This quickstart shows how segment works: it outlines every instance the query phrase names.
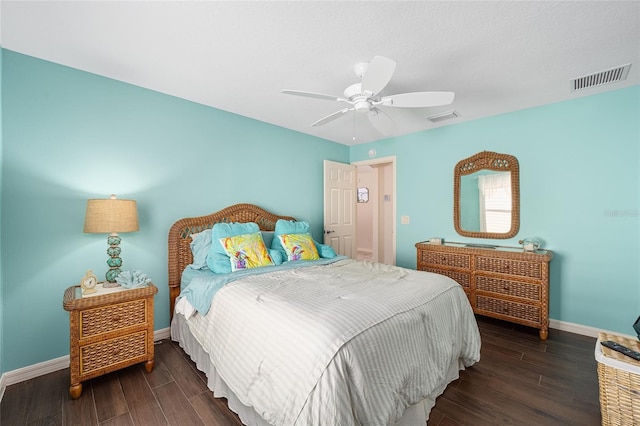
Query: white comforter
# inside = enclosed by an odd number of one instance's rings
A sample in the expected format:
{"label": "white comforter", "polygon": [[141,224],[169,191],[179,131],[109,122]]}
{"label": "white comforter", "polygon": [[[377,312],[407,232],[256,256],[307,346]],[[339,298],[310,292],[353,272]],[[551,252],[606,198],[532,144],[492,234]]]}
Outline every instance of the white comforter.
{"label": "white comforter", "polygon": [[215,295],[211,308],[206,316],[194,315],[188,322],[191,332],[206,350],[221,377],[244,405],[251,407],[268,422],[275,425],[381,425],[392,424],[401,417],[406,408],[427,398],[432,404],[458,370],[479,360],[480,339],[473,312],[461,287],[448,277],[380,264],[344,260],[327,266],[314,266],[247,277],[227,285]]}

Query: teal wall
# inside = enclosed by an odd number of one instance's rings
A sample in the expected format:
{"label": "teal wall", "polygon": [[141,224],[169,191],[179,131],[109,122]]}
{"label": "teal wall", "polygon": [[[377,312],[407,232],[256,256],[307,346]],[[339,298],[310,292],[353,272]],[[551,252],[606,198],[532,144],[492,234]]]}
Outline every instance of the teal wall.
{"label": "teal wall", "polygon": [[98,76],[5,50],[2,66],[3,102],[2,217],[2,304],[4,316],[2,346],[11,349],[3,354],[2,372],[8,371],[69,354],[68,314],[62,307],[63,292],[68,286],[76,284],[89,267],[101,278],[107,270],[106,235],[82,234],[87,198],[106,198],[112,193],[137,200],[141,231],[122,235],[123,269],[140,269],[152,278],[160,291],[155,300],[155,330],[169,327],[167,276],[167,232],[172,223],[182,217],[208,214],[235,203],[250,202],[275,212],[310,221],[317,240],[322,240],[323,200],[323,160],[349,162],[349,147]]}
{"label": "teal wall", "polygon": [[511,240],[474,240],[516,246],[518,240],[530,236],[539,236],[555,254],[551,264],[550,317],[557,320],[628,334],[633,334],[631,325],[640,313],[640,85],[629,88],[440,128],[353,147],[351,151],[351,161],[367,160],[369,148],[376,148],[378,158],[395,155],[397,159],[397,216],[410,215],[410,225],[397,224],[397,264],[412,268],[416,265],[415,243],[436,235],[452,241],[474,241],[456,234],[452,220],[453,200],[453,168],[459,160],[484,150],[506,153],[518,157],[520,168],[521,198],[521,224],[519,234]]}
{"label": "teal wall", "polygon": [[511,154],[519,158],[521,175],[521,228],[515,239],[491,242],[514,245],[521,237],[540,236],[555,253],[551,266],[551,318],[558,320],[631,334],[630,324],[640,313],[640,216],[640,86],[440,128],[351,148],[190,102],[12,52],[3,49],[0,66],[2,146],[1,170],[0,325],[0,373],[68,355],[68,313],[62,309],[62,293],[90,268],[102,277],[106,269],[106,236],[82,234],[86,199],[114,194],[138,200],[141,231],[122,235],[124,269],[141,269],[152,277],[161,292],[156,296],[155,329],[168,327],[167,257],[166,242],[168,227],[180,217],[207,214],[234,203],[249,202],[310,221],[317,239],[322,239],[322,159],[345,162],[367,160],[370,147],[376,148],[378,157],[397,156],[397,216],[410,215],[410,225],[397,224],[397,264],[415,268],[415,243],[434,235],[457,241],[472,241],[456,235],[452,221],[453,166],[461,159],[486,149]]}

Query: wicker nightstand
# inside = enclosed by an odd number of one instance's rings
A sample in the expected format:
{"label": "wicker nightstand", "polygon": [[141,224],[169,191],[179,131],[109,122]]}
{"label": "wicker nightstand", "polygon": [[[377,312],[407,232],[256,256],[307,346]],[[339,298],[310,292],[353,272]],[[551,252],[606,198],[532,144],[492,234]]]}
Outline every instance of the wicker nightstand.
{"label": "wicker nightstand", "polygon": [[144,361],[146,371],[151,372],[154,366],[153,323],[153,298],[158,290],[153,284],[142,288],[130,289],[105,290],[111,292],[83,297],[79,286],[73,286],[66,289],[63,300],[63,308],[70,312],[70,396],[74,399],[79,398],[82,392],[82,382],[86,380]]}

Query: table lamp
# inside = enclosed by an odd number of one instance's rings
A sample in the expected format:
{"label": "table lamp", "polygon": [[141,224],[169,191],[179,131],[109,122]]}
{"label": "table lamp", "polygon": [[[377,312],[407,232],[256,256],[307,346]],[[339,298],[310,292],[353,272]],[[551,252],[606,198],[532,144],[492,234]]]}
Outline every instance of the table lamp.
{"label": "table lamp", "polygon": [[125,200],[117,199],[115,195],[111,195],[110,199],[89,199],[87,203],[84,227],[84,233],[108,233],[107,242],[109,246],[107,253],[110,257],[107,261],[109,268],[106,274],[106,281],[102,287],[117,287],[116,278],[121,271],[122,260],[119,256],[121,252],[119,245],[121,241],[118,233],[139,231],[136,200]]}

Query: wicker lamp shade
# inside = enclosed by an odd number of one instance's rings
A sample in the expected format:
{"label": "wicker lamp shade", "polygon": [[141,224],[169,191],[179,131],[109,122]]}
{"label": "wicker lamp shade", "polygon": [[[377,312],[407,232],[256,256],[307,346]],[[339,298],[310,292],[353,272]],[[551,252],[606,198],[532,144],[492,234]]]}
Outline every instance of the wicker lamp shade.
{"label": "wicker lamp shade", "polygon": [[122,260],[119,256],[121,252],[119,245],[121,240],[117,233],[122,232],[133,232],[139,230],[136,201],[134,200],[123,200],[117,199],[115,195],[111,195],[110,199],[90,199],[87,203],[84,226],[84,233],[109,233],[107,241],[109,246],[107,252],[110,257],[107,261],[109,268],[106,274],[106,280],[105,287],[111,287],[118,286],[116,279],[121,272]]}

